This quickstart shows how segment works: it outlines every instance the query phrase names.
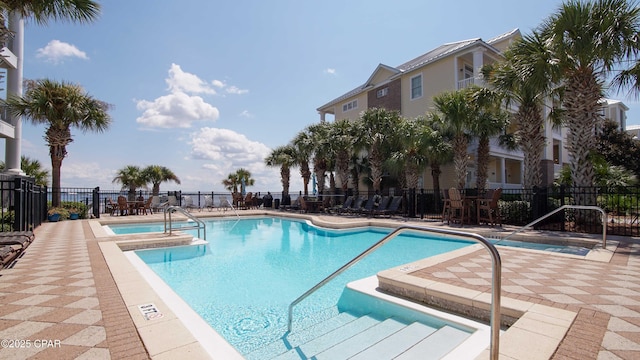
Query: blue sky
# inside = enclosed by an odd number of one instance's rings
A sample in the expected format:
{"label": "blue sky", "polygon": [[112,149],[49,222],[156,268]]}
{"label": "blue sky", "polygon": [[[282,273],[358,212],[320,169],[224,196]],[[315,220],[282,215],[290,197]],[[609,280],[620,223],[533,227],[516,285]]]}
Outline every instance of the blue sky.
{"label": "blue sky", "polygon": [[[117,171],[127,165],[163,165],[173,170],[183,184],[164,183],[160,190],[223,191],[221,181],[241,166],[251,171],[257,183],[249,191],[281,191],[278,169],[264,167],[263,160],[274,147],[285,144],[308,125],[320,121],[316,108],[366,81],[379,63],[396,66],[444,43],[478,37],[488,39],[516,28],[527,34],[560,5],[561,1],[546,0],[525,2],[508,0],[468,1],[447,1],[399,0],[394,2],[366,0],[285,1],[125,0],[100,1],[103,13],[95,23],[80,25],[63,22],[41,26],[27,20],[25,35],[24,77],[31,79],[47,78],[81,84],[89,94],[112,105],[112,126],[106,133],[96,134],[72,130],[74,137],[62,166],[62,186],[119,189],[112,181]],[[23,127],[23,155],[40,160],[46,169],[51,167],[42,126],[35,126],[25,119]],[[622,95],[613,95],[630,106],[629,124],[637,123],[634,103]],[[296,168],[292,173],[292,192],[303,188]]]}

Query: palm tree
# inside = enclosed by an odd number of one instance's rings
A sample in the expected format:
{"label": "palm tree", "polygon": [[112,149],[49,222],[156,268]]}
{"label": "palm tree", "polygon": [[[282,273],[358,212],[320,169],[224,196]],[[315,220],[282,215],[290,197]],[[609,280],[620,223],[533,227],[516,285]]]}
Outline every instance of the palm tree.
{"label": "palm tree", "polygon": [[[516,128],[513,134],[518,146],[523,152],[523,163],[524,167],[523,186],[527,189],[542,185],[542,178],[541,165],[546,139],[544,132],[545,122],[542,112],[546,98],[554,92],[552,71],[555,69],[549,65],[553,63],[550,54],[545,48],[545,43],[538,32],[534,31],[531,35],[525,36],[505,52],[505,61],[483,68],[483,75],[493,87],[504,95],[506,108],[510,108],[514,101],[518,106],[512,121]],[[550,118],[554,124],[559,124],[558,111],[552,109]]]}
{"label": "palm tree", "polygon": [[402,118],[400,125],[397,129],[397,134],[401,144],[398,149],[391,154],[391,158],[401,164],[404,174],[406,186],[410,189],[417,189],[420,175],[428,163],[428,153],[432,135],[436,132],[428,126],[425,117],[419,117],[412,119],[406,119]]}
{"label": "palm tree", "polygon": [[[638,67],[638,52],[640,48],[637,39],[640,28],[640,9],[635,3],[624,0],[600,0],[585,2],[572,0],[564,3],[555,14],[551,15],[543,24],[541,31],[547,45],[547,50],[553,53],[554,63],[559,69],[564,87],[564,119],[567,129],[567,140],[566,147],[569,153],[573,186],[588,187],[593,186],[595,171],[590,157],[592,150],[596,148],[596,133],[603,120],[600,112],[604,86],[607,79],[621,68],[631,67],[630,71],[620,73],[613,84],[624,84],[629,75]],[[577,205],[594,205],[596,199],[594,195],[578,195],[575,200]],[[633,88],[638,89],[637,77]]]}
{"label": "palm tree", "polygon": [[503,132],[507,124],[507,114],[500,109],[502,99],[500,94],[487,88],[481,88],[471,87],[469,91],[470,100],[474,109],[471,117],[470,128],[472,135],[478,138],[478,143],[476,161],[477,170],[476,179],[476,189],[481,190],[486,188],[490,155],[490,138]]}
{"label": "palm tree", "polygon": [[347,193],[349,185],[349,167],[351,159],[356,150],[356,146],[357,136],[353,122],[347,119],[334,121],[331,125],[329,135],[331,139],[331,144],[334,149],[336,164],[336,168],[337,176],[340,182],[343,194]]}
{"label": "palm tree", "polygon": [[[21,168],[27,176],[34,178],[36,184],[42,186],[48,186],[49,171],[41,168],[42,166],[39,160],[32,159],[23,155],[21,158]],[[0,161],[0,170],[5,170],[5,163]]]}
{"label": "palm tree", "polygon": [[56,207],[60,205],[60,174],[62,162],[67,155],[67,145],[72,142],[71,128],[78,128],[84,133],[91,131],[100,133],[108,129],[111,119],[107,112],[109,105],[90,96],[78,85],[46,79],[34,82],[28,87],[24,96],[10,96],[6,102],[10,112],[15,116],[24,116],[28,118],[35,124],[44,124],[47,128],[45,136],[49,149],[52,166],[52,206]]}
{"label": "palm tree", "polygon": [[228,175],[227,179],[223,180],[222,182],[226,189],[234,193],[238,193],[238,186],[253,186],[255,182],[255,179],[251,178],[251,172],[243,168],[240,168],[234,173]]}
{"label": "palm tree", "polygon": [[[80,23],[88,23],[97,19],[100,13],[100,6],[97,2],[89,0],[9,0],[0,2],[0,8],[3,14],[1,21],[4,25],[4,14],[8,16],[9,30],[3,27],[1,35],[15,37],[9,48],[21,58],[24,45],[24,18],[32,18],[36,24],[46,25],[49,20],[67,20]],[[9,79],[7,91],[8,97],[22,96],[23,90],[22,86],[23,82],[23,65],[20,61],[17,68],[8,70],[7,75]],[[7,139],[7,160],[9,169],[19,167],[18,159],[21,149],[20,150],[21,129],[17,127],[14,139]],[[59,204],[60,200],[59,187],[56,187],[56,167],[53,171],[53,191],[52,204]],[[18,125],[22,121],[19,114],[12,114],[11,124]]]}
{"label": "palm tree", "polygon": [[382,108],[369,108],[360,114],[358,125],[358,132],[360,135],[360,142],[367,151],[371,173],[371,179],[374,191],[380,191],[383,172],[383,165],[388,155],[385,151],[385,144],[392,139],[394,129],[396,129],[401,121],[398,111],[392,111]]}
{"label": "palm tree", "polygon": [[310,136],[313,146],[313,156],[314,172],[316,176],[316,179],[319,192],[322,192],[325,186],[325,174],[330,167],[332,160],[333,153],[332,153],[330,133],[330,124],[326,122],[319,122],[321,123],[314,124],[307,127],[307,130]]}
{"label": "palm tree", "polygon": [[300,170],[300,174],[303,180],[304,188],[304,196],[308,195],[308,187],[311,177],[311,172],[309,164],[311,156],[313,152],[313,142],[310,135],[305,129],[297,134],[291,143],[294,151],[293,155],[294,159],[294,165],[298,166]]}
{"label": "palm tree", "polygon": [[435,110],[439,113],[432,119],[441,121],[438,126],[446,133],[451,134],[454,153],[453,159],[454,163],[456,178],[456,186],[460,189],[465,187],[468,159],[467,151],[469,130],[473,109],[468,97],[468,90],[464,89],[461,90],[444,92],[435,96],[433,100]]}
{"label": "palm tree", "polygon": [[117,174],[112,181],[114,183],[118,183],[122,184],[122,188],[128,188],[128,200],[133,201],[135,200],[136,189],[139,187],[145,187],[147,183],[139,166],[132,165],[128,165],[118,171]]}
{"label": "palm tree", "polygon": [[266,165],[275,167],[279,166],[280,168],[281,181],[283,188],[283,192],[282,194],[283,198],[289,196],[290,178],[290,169],[295,163],[295,149],[290,145],[283,146],[280,146],[272,150],[268,157],[264,159]]}
{"label": "palm tree", "polygon": [[163,166],[157,165],[152,165],[145,167],[142,171],[142,176],[145,182],[152,184],[152,196],[158,196],[160,192],[160,184],[164,182],[173,181],[178,184],[181,183],[178,177],[168,168]]}

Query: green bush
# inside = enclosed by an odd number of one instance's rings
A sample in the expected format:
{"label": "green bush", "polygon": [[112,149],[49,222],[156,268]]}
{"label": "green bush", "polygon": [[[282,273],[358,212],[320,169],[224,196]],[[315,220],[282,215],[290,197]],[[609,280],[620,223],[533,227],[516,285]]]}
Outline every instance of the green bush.
{"label": "green bush", "polygon": [[531,206],[529,202],[523,201],[506,201],[500,200],[498,203],[503,222],[504,223],[516,225],[522,225],[527,223],[531,213]]}
{"label": "green bush", "polygon": [[1,231],[13,231],[13,224],[15,219],[15,215],[14,211],[7,211],[5,212],[4,212],[0,220]]}

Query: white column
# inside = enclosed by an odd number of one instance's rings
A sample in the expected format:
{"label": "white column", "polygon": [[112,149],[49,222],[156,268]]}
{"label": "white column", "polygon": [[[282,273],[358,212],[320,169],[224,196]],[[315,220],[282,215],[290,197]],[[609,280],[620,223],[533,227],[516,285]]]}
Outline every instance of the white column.
{"label": "white column", "polygon": [[484,49],[476,49],[473,53],[473,63],[474,79],[474,83],[479,86],[481,86],[485,83],[481,79],[481,73],[480,71],[483,66],[483,57]]}
{"label": "white column", "polygon": [[[24,36],[24,20],[18,12],[12,12],[9,18],[9,29],[14,33],[14,37],[10,42],[10,49],[17,58],[17,69],[9,68],[7,72],[7,96],[22,96],[23,87],[22,84],[23,80]],[[15,127],[15,134],[13,139],[6,139],[5,162],[5,172],[12,173],[18,175],[25,175],[21,168],[21,149],[22,127],[22,117],[9,115],[8,121]]]}

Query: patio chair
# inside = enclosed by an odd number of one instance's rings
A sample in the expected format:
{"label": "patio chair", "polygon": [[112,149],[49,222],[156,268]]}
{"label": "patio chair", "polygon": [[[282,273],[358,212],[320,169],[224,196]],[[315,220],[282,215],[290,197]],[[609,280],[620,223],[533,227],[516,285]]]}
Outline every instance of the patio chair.
{"label": "patio chair", "polygon": [[226,196],[221,196],[219,201],[219,205],[218,209],[219,211],[221,210],[226,211],[226,210],[231,208],[232,210],[233,206],[232,203],[228,200]]}
{"label": "patio chair", "polygon": [[160,196],[155,195],[157,196],[151,196],[150,208],[151,208],[153,214],[153,210],[154,211],[158,212],[162,210],[162,208],[165,204],[162,203]]}
{"label": "patio chair", "polygon": [[147,214],[147,210],[150,214],[154,214],[153,213],[151,206],[153,199],[153,197],[151,196],[139,206],[138,210],[139,214],[143,214],[145,215]]}
{"label": "patio chair", "polygon": [[117,212],[118,206],[116,202],[115,204],[111,198],[107,198],[107,202],[105,206],[105,212],[107,212],[111,215],[112,215]]}
{"label": "patio chair", "polygon": [[194,204],[193,199],[191,196],[183,196],[182,199],[182,208],[186,209],[188,211],[192,209],[197,209],[197,206]]}
{"label": "patio chair", "polygon": [[455,221],[459,220],[461,225],[464,223],[464,218],[465,210],[464,203],[461,196],[460,191],[456,188],[453,187],[449,189],[449,208],[448,213],[447,224],[450,224],[451,221]]}
{"label": "patio chair", "polygon": [[379,195],[374,195],[370,197],[369,197],[366,202],[364,206],[357,210],[358,213],[362,215],[363,214],[370,214],[374,208],[376,200],[376,196],[378,196]]}
{"label": "patio chair", "polygon": [[174,195],[169,195],[167,198],[168,205],[171,206],[175,206],[179,205],[178,202],[177,197]]}
{"label": "patio chair", "polygon": [[494,226],[498,223],[502,226],[501,216],[499,209],[498,202],[501,196],[502,188],[497,189],[488,191],[487,193],[487,197],[478,199],[477,205],[478,219],[478,223],[486,222],[487,225]]}
{"label": "patio chair", "polygon": [[448,217],[448,213],[450,210],[450,204],[449,191],[448,189],[444,189],[443,194],[443,203],[442,222],[444,222]]}
{"label": "patio chair", "polygon": [[117,199],[117,209],[119,213],[121,216],[128,215],[129,213],[129,205],[125,196],[120,195]]}
{"label": "patio chair", "polygon": [[213,197],[209,195],[206,195],[204,198],[204,204],[203,208],[205,208],[209,210],[209,211],[213,210],[214,206]]}

